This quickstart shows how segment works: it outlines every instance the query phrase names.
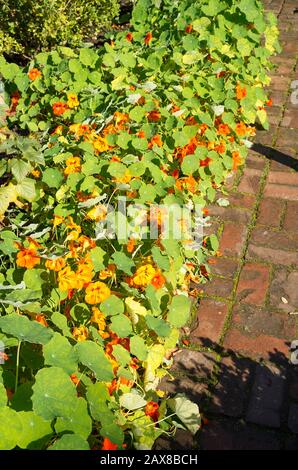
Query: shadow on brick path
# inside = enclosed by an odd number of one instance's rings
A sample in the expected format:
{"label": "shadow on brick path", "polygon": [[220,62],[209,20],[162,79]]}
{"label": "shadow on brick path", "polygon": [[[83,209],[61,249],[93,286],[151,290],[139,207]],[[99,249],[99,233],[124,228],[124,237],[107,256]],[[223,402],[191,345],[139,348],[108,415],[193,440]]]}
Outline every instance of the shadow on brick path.
{"label": "shadow on brick path", "polygon": [[251,149],[259,154],[266,156],[268,160],[274,161],[293,169],[297,171],[298,171],[298,160],[289,155],[286,154],[271,147],[256,143],[254,143]]}
{"label": "shadow on brick path", "polygon": [[189,432],[178,430],[175,439],[159,438],[155,446],[156,450],[185,450],[190,449],[213,450],[265,450],[298,449],[298,367],[290,363],[286,357],[278,351],[270,353],[266,361],[252,359],[223,348],[218,344],[203,340],[202,346],[218,353],[184,349],[174,357],[173,378],[162,381],[161,389],[165,389],[174,394],[183,393],[193,401],[198,404],[203,415],[203,427],[195,438]]}

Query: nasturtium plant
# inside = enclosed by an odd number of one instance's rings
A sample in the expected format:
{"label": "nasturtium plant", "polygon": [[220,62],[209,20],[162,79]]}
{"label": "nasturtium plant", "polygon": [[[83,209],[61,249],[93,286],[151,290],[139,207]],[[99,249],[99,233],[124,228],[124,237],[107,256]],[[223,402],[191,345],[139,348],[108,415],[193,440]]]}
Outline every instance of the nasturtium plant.
{"label": "nasturtium plant", "polygon": [[0,59],[0,74],[4,83],[7,111],[1,132],[0,244],[2,267],[0,275],[0,338],[6,348],[0,357],[0,449],[37,448],[54,450],[89,449],[150,449],[160,435],[174,433],[176,426],[196,433],[200,426],[199,408],[183,395],[171,397],[159,389],[159,382],[172,365],[172,353],[179,343],[179,329],[190,321],[195,298],[200,290],[193,288],[209,279],[208,257],[218,255],[219,244],[215,234],[205,235],[204,228],[209,222],[207,204],[214,201],[226,179],[243,164],[257,124],[268,128],[266,108],[271,102],[263,87],[269,83],[270,57],[279,50],[277,23],[273,14],[266,14],[260,0],[180,0],[139,0],[135,3],[129,29],[107,34],[103,46],[72,49],[59,46],[52,51],[39,53],[24,67]]}

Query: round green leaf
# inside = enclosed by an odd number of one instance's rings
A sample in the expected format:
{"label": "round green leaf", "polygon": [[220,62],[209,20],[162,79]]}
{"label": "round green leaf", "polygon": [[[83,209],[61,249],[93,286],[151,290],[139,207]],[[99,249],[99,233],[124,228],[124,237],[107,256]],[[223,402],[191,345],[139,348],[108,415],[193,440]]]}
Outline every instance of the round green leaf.
{"label": "round green leaf", "polygon": [[55,366],[59,367],[66,371],[68,374],[72,374],[77,368],[77,360],[76,355],[74,349],[69,342],[65,337],[56,332],[52,338],[43,348],[43,353],[46,365]]}
{"label": "round green leaf", "polygon": [[54,334],[46,327],[35,321],[30,321],[27,317],[20,315],[16,313],[11,314],[7,315],[0,318],[0,328],[4,333],[9,334],[17,338],[22,341],[26,341],[31,343],[44,344],[48,343]]}
{"label": "round green leaf", "polygon": [[114,295],[112,295],[109,297],[104,301],[100,304],[100,308],[103,313],[108,316],[109,315],[116,315],[124,312],[124,306],[123,301]]}
{"label": "round green leaf", "polygon": [[14,449],[18,442],[19,437],[22,432],[22,423],[18,413],[10,408],[6,407],[2,407],[0,410],[0,450],[9,450]]}
{"label": "round green leaf", "polygon": [[63,369],[56,367],[40,369],[36,375],[36,380],[33,386],[33,393],[32,397],[33,409],[37,415],[41,416],[47,420],[51,420],[57,417],[70,417],[72,408],[75,408],[77,400],[77,395],[76,388],[68,375]]}

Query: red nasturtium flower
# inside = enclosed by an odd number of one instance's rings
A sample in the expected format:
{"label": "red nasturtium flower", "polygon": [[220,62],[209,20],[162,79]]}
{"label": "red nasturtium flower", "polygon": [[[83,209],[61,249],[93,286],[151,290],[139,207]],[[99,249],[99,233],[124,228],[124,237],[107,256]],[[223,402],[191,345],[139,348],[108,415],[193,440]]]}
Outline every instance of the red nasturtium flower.
{"label": "red nasturtium flower", "polygon": [[271,97],[266,103],[266,104],[268,107],[272,107],[273,103],[273,99]]}
{"label": "red nasturtium flower", "polygon": [[132,42],[133,40],[133,35],[130,31],[128,34],[127,32],[126,39],[127,41]]}
{"label": "red nasturtium flower", "polygon": [[153,278],[152,277],[151,284],[157,289],[162,288],[165,283],[165,278],[161,273],[157,272]]}
{"label": "red nasturtium flower", "polygon": [[155,401],[151,401],[147,403],[145,409],[145,415],[149,416],[154,422],[158,421],[159,415],[159,407],[158,403],[154,402]]}
{"label": "red nasturtium flower", "polygon": [[136,136],[140,138],[145,138],[146,136],[145,132],[144,130],[140,130],[140,131],[136,133]]}
{"label": "red nasturtium flower", "polygon": [[159,121],[159,120],[161,117],[161,115],[159,111],[158,110],[154,110],[149,112],[148,111],[147,117],[150,122],[155,122]]}
{"label": "red nasturtium flower", "polygon": [[77,386],[78,384],[79,386],[80,380],[75,373],[71,374],[70,377],[71,381]]}
{"label": "red nasturtium flower", "polygon": [[11,107],[10,111],[13,112],[15,112],[18,105],[18,103],[21,97],[20,93],[17,91],[16,91],[12,93],[11,98]]}
{"label": "red nasturtium flower", "polygon": [[41,77],[42,74],[41,71],[36,68],[32,68],[28,73],[28,75],[29,79],[33,81],[40,77]]}
{"label": "red nasturtium flower", "polygon": [[204,160],[200,160],[200,167],[207,167],[212,161],[212,159],[208,157],[207,156]]}
{"label": "red nasturtium flower", "polygon": [[118,450],[118,445],[111,442],[109,438],[104,438],[103,443],[101,449],[102,450]]}
{"label": "red nasturtium flower", "polygon": [[54,114],[57,115],[62,115],[68,108],[67,104],[59,101],[54,103],[53,102],[52,109]]}
{"label": "red nasturtium flower", "polygon": [[144,42],[147,45],[149,45],[153,37],[151,32],[147,32],[145,37]]}
{"label": "red nasturtium flower", "polygon": [[193,29],[193,25],[192,24],[190,24],[188,25],[187,26],[185,29],[186,34],[187,33],[191,33]]}

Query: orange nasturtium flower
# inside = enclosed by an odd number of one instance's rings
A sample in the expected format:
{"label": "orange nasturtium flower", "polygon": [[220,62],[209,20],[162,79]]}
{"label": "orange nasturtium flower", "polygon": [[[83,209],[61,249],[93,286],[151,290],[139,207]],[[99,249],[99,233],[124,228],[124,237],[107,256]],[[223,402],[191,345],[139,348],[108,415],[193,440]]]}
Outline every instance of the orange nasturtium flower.
{"label": "orange nasturtium flower", "polygon": [[84,326],[82,325],[78,327],[74,327],[72,330],[72,334],[75,339],[79,342],[86,340],[88,336],[88,329]]}
{"label": "orange nasturtium flower", "polygon": [[245,87],[243,88],[241,88],[240,84],[237,84],[236,89],[236,96],[238,100],[241,100],[246,97],[247,93],[247,91]]}
{"label": "orange nasturtium flower", "polygon": [[85,299],[86,303],[91,304],[97,304],[102,302],[110,296],[111,292],[108,286],[106,286],[103,282],[99,281],[96,281],[98,282],[90,283],[86,288],[86,292]]}
{"label": "orange nasturtium flower", "polygon": [[22,247],[20,251],[17,254],[17,260],[16,262],[17,266],[25,268],[30,269],[34,268],[36,265],[40,263],[40,258],[37,253],[36,249],[32,248],[26,248]]}
{"label": "orange nasturtium flower", "polygon": [[99,272],[99,276],[98,274],[100,280],[104,280],[110,278],[111,278],[115,275],[116,269],[116,265],[114,264],[109,264],[106,269]]}
{"label": "orange nasturtium flower", "polygon": [[36,321],[46,327],[48,327],[48,324],[44,315],[38,314],[37,316],[36,314],[35,321]]}
{"label": "orange nasturtium flower", "polygon": [[158,289],[162,288],[165,283],[166,280],[164,276],[160,272],[156,272],[155,276],[152,278],[151,283],[156,289]]}
{"label": "orange nasturtium flower", "polygon": [[151,401],[147,403],[145,409],[145,415],[149,416],[154,422],[158,421],[159,415],[159,407],[158,403],[154,402],[155,401]]}
{"label": "orange nasturtium flower", "polygon": [[126,248],[128,252],[128,253],[132,253],[134,251],[136,243],[135,239],[131,238],[128,242]]}
{"label": "orange nasturtium flower", "polygon": [[70,377],[71,381],[77,386],[78,384],[79,386],[80,380],[75,373],[71,374]]}
{"label": "orange nasturtium flower", "polygon": [[54,103],[53,102],[52,109],[54,114],[58,116],[58,115],[62,115],[63,113],[67,111],[68,107],[67,104],[59,101]]}
{"label": "orange nasturtium flower", "polygon": [[154,146],[152,145],[157,145],[158,147],[162,147],[163,145],[163,141],[161,140],[161,136],[158,134],[153,136],[148,144],[148,148],[150,149]]}
{"label": "orange nasturtium flower", "polygon": [[77,95],[74,93],[71,93],[67,94],[67,96],[68,99],[67,104],[70,109],[78,107],[80,103],[79,102]]}
{"label": "orange nasturtium flower", "polygon": [[223,135],[229,135],[231,132],[229,126],[226,124],[220,124],[218,127],[218,134]]}
{"label": "orange nasturtium flower", "polygon": [[64,267],[66,263],[64,259],[60,257],[61,258],[50,259],[46,260],[45,264],[46,268],[53,271],[58,272]]}
{"label": "orange nasturtium flower", "polygon": [[41,174],[40,170],[36,169],[33,169],[31,172],[32,176],[36,178],[39,178]]}
{"label": "orange nasturtium flower", "polygon": [[81,168],[81,162],[80,157],[78,157],[72,156],[74,157],[69,157],[66,161],[66,167],[64,170],[64,174],[67,175],[75,173],[80,172]]}
{"label": "orange nasturtium flower", "polygon": [[138,287],[145,287],[149,284],[150,284],[155,275],[156,275],[156,271],[152,264],[146,264],[144,265],[139,267],[136,271],[132,279],[134,285]]}
{"label": "orange nasturtium flower", "polygon": [[241,123],[236,124],[236,134],[239,136],[245,136],[247,133],[247,127],[243,122],[239,122]]}
{"label": "orange nasturtium flower", "polygon": [[94,148],[97,152],[101,153],[107,151],[109,148],[109,146],[106,140],[106,139],[96,135],[96,136],[92,142]]}
{"label": "orange nasturtium flower", "polygon": [[102,450],[118,450],[118,445],[111,442],[109,438],[104,438],[103,443],[101,449]]}
{"label": "orange nasturtium flower", "polygon": [[151,32],[147,32],[145,36],[144,43],[147,45],[149,45],[153,37]]}
{"label": "orange nasturtium flower", "polygon": [[91,321],[92,323],[96,323],[99,329],[99,330],[103,331],[105,329],[106,325],[105,315],[96,307],[92,307],[92,311],[93,315],[92,314]]}
{"label": "orange nasturtium flower", "polygon": [[33,81],[40,77],[41,77],[42,74],[41,71],[36,68],[32,68],[28,73],[28,75],[29,79]]}
{"label": "orange nasturtium flower", "polygon": [[187,26],[185,29],[186,34],[187,33],[191,33],[193,29],[193,25],[192,24],[190,24],[188,25]]}
{"label": "orange nasturtium flower", "polygon": [[81,260],[83,261],[79,263],[79,266],[76,272],[76,279],[77,289],[82,289],[82,288],[90,283],[94,275],[92,262],[88,260]]}
{"label": "orange nasturtium flower", "polygon": [[59,289],[62,291],[67,291],[71,289],[76,288],[76,274],[74,271],[73,272],[69,266],[65,266],[63,269],[58,272],[58,281]]}
{"label": "orange nasturtium flower", "polygon": [[236,151],[232,153],[233,165],[233,170],[236,171],[239,165],[240,166],[242,163],[242,159],[239,152],[237,151]]}

